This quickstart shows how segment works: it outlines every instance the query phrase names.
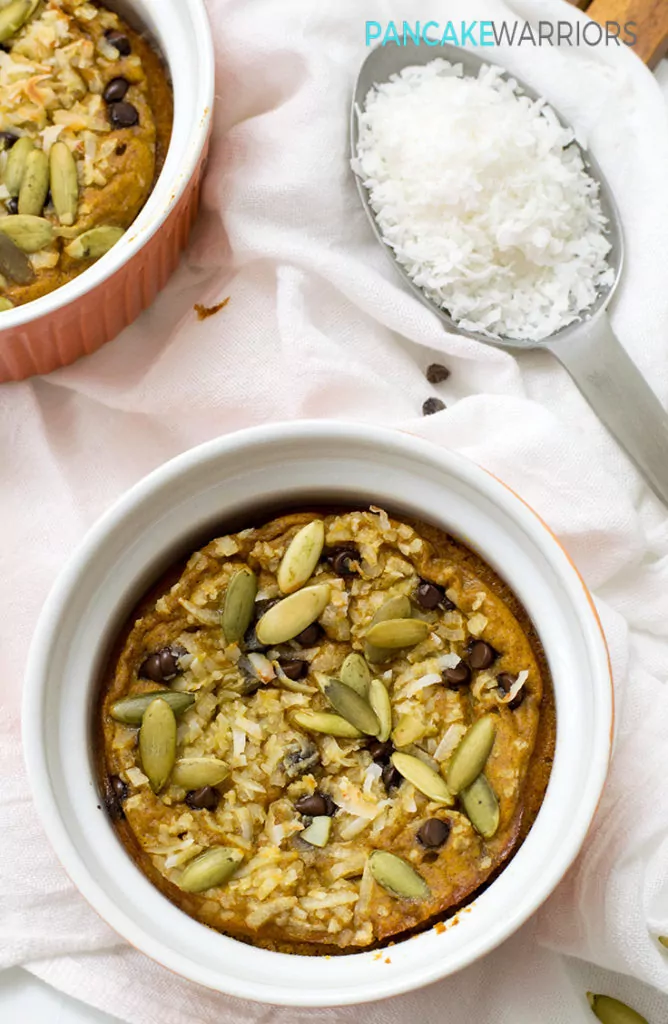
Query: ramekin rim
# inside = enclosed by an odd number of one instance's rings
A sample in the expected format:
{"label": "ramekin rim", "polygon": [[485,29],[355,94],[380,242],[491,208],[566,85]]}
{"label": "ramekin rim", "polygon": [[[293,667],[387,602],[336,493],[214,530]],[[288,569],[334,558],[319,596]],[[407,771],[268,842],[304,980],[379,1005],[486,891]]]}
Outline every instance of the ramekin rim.
{"label": "ramekin rim", "polygon": [[[46,601],[29,655],[23,699],[23,725],[24,753],[34,800],[48,836],[65,870],[99,915],[127,941],[178,976],[232,996],[278,1005],[308,1007],[355,1005],[412,991],[437,981],[444,976],[436,960],[412,971],[409,978],[375,978],[348,991],[320,989],[318,997],[293,989],[287,994],[284,988],[258,980],[256,993],[250,994],[244,982],[238,985],[233,974],[221,972],[226,985],[216,984],[207,968],[198,971],[192,959],[156,941],[122,911],[117,916],[103,888],[91,877],[85,864],[77,863],[76,850],[62,851],[68,841],[55,798],[50,791],[47,772],[33,710],[44,687],[39,682],[38,633],[47,636],[65,595],[104,535],[150,495],[153,489],[186,472],[190,466],[224,451],[230,452],[252,442],[293,441],[309,431],[325,439],[341,435],[373,444],[410,445],[416,454],[457,465],[459,472],[489,495],[483,479],[498,497],[502,492],[534,539],[541,537],[540,547],[552,565],[561,569],[584,603],[581,607],[596,627],[599,667],[609,683],[605,697],[597,680],[597,699],[612,722],[612,684],[607,646],[598,615],[592,613],[591,595],[578,570],[554,534],[527,502],[502,481],[465,457],[404,431],[352,421],[306,420],[250,428],[210,440],[179,455],[153,470],[124,494],[95,522],[61,573]],[[599,734],[594,765],[590,771],[587,786],[588,800],[579,815],[580,822],[566,846],[559,849],[546,869],[547,876],[541,890],[519,914],[503,919],[477,956],[484,956],[516,931],[547,900],[574,861],[582,847],[602,793],[610,760],[611,738],[609,729],[606,742]],[[459,962],[455,955],[449,958],[449,975],[472,961],[464,952]],[[100,909],[100,903],[107,905],[105,914]]]}

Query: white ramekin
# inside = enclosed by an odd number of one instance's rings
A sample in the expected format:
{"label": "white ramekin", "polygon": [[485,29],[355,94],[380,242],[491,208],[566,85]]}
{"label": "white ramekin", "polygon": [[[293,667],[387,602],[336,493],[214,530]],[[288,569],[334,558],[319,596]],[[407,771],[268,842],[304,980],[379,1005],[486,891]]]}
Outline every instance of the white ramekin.
{"label": "white ramekin", "polygon": [[[183,977],[229,994],[275,1004],[316,1006],[358,1003],[401,993],[437,980],[471,963],[511,935],[550,894],[578,853],[597,806],[608,768],[613,710],[607,650],[591,599],[574,566],[547,527],[520,498],[477,466],[430,443],[402,433],[367,426],[326,422],[301,422],[243,431],[198,447],[163,466],[133,488],[93,528],[56,583],[40,618],[29,657],[23,711],[25,753],[35,801],[49,838],[71,878],[103,918],[133,945]],[[240,528],[247,514],[316,500],[363,506],[372,503],[421,517],[457,535],[483,556],[513,588],[538,628],[554,679],[558,720],[556,756],[545,802],[526,841],[510,864],[459,920],[457,928],[433,929],[392,947],[389,961],[367,953],[331,958],[301,958],[258,949],[209,930],[173,906],[143,876],[128,857],[100,805],[91,746],[91,724],[98,676],[112,639],[137,598],[173,559],[226,525]]]}
{"label": "white ramekin", "polygon": [[162,172],[144,208],[123,238],[102,258],[76,278],[46,296],[0,315],[0,382],[20,380],[33,374],[47,373],[92,352],[117,335],[150,305],[176,268],[197,213],[210,136],[215,76],[213,45],[204,0],[105,0],[105,4],[126,18],[134,27],[147,32],[156,42],[168,66],[174,93],[174,122],[169,150]]}

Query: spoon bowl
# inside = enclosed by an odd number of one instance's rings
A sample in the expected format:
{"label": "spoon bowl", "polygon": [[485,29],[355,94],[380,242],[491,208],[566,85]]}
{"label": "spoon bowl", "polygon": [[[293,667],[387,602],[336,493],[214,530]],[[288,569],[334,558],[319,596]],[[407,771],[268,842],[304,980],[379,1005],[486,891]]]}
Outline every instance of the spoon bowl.
{"label": "spoon bowl", "polygon": [[[547,338],[536,341],[493,336],[463,328],[422,289],[413,282],[404,267],[400,265],[391,246],[384,240],[371,204],[369,191],[358,173],[354,174],[361,201],[376,237],[411,292],[435,313],[448,330],[496,347],[513,351],[541,348],[551,351],[565,367],[599,416],[639,468],[656,494],[668,505],[668,418],[654,393],[613,332],[607,311],[621,278],[624,264],[624,241],[620,214],[611,189],[599,164],[592,154],[576,141],[587,173],[598,183],[601,207],[607,222],[607,234],[611,247],[607,259],[615,277],[610,285],[600,289],[595,303],[579,320],[567,325]],[[351,155],[357,157],[359,138],[359,117],[370,91],[407,67],[426,65],[438,57],[463,66],[464,77],[477,77],[481,67],[494,63],[468,50],[445,44],[435,48],[423,43],[402,46],[379,46],[370,52],[361,67],[354,90],[350,123]],[[503,76],[516,82],[521,93],[534,100],[543,98],[529,84],[503,69]],[[572,126],[550,105],[561,125],[566,129]]]}

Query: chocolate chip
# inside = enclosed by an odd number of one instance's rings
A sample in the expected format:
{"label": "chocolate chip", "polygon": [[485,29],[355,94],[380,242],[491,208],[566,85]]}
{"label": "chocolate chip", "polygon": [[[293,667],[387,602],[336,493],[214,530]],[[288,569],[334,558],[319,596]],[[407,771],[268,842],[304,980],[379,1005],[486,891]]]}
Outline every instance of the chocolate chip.
{"label": "chocolate chip", "polygon": [[450,372],[443,364],[434,363],[429,365],[426,371],[426,377],[429,382],[433,384],[438,384],[447,380],[450,376]]}
{"label": "chocolate chip", "polygon": [[211,811],[215,811],[219,805],[220,796],[217,790],[210,786],[205,786],[195,790],[189,791],[186,795],[185,801],[188,807],[194,810],[205,809]]}
{"label": "chocolate chip", "polygon": [[118,776],[112,775],[106,781],[104,799],[105,805],[112,820],[122,820],[125,816],[122,804],[129,794],[128,786]]}
{"label": "chocolate chip", "polygon": [[103,92],[103,99],[109,104],[122,101],[125,97],[130,87],[130,83],[124,77],[117,77],[110,80],[107,84]]}
{"label": "chocolate chip", "polygon": [[296,809],[300,814],[313,817],[320,816],[333,816],[336,811],[336,805],[329,795],[316,792],[313,795],[301,797],[295,804]]}
{"label": "chocolate chip", "polygon": [[426,580],[422,579],[415,591],[414,598],[417,604],[422,608],[426,610],[432,610],[440,606],[444,611],[451,611],[456,607],[450,599],[446,597],[442,588]]}
{"label": "chocolate chip", "polygon": [[470,668],[463,660],[458,665],[453,668],[445,669],[442,674],[443,682],[451,689],[456,690],[469,683],[471,676]]}
{"label": "chocolate chip", "polygon": [[446,409],[445,403],[441,400],[432,396],[424,402],[422,408],[422,412],[424,416],[428,416],[437,413]]}
{"label": "chocolate chip", "polygon": [[312,646],[317,643],[321,637],[322,631],[318,623],[316,622],[307,627],[294,638],[301,646],[308,647]]}
{"label": "chocolate chip", "polygon": [[387,792],[389,793],[394,789],[398,788],[402,781],[402,776],[394,766],[390,763],[383,768],[381,778]]}
{"label": "chocolate chip", "polygon": [[11,197],[5,201],[5,205],[7,214],[12,215],[18,214],[18,197]]}
{"label": "chocolate chip", "polygon": [[481,670],[489,668],[495,660],[497,653],[492,646],[484,641],[476,640],[470,645],[469,652],[469,664],[472,669],[477,670]]}
{"label": "chocolate chip", "polygon": [[115,153],[118,156],[122,156],[127,152],[127,147],[125,143],[120,143],[116,146]]}
{"label": "chocolate chip", "polygon": [[175,678],[179,671],[178,664],[178,657],[187,653],[185,649],[177,644],[165,647],[151,655],[143,662],[139,670],[139,675],[155,682],[167,682]]}
{"label": "chocolate chip", "polygon": [[279,662],[283,671],[288,678],[294,681],[298,680],[306,674],[308,667],[308,662],[294,659],[296,660],[287,660]]}
{"label": "chocolate chip", "polygon": [[442,846],[448,839],[451,829],[450,822],[441,820],[442,819],[430,818],[422,825],[417,834],[417,838],[422,845],[428,848],[437,848]]}
{"label": "chocolate chip", "polygon": [[262,599],[256,601],[254,610],[256,619],[261,618],[268,610],[279,602],[281,598],[273,598],[271,599]]}
{"label": "chocolate chip", "polygon": [[351,563],[358,557],[358,552],[352,548],[340,548],[330,554],[328,560],[334,572],[340,576],[349,576],[355,574],[355,569]]}
{"label": "chocolate chip", "polygon": [[139,123],[139,114],[136,108],[132,104],[125,102],[117,102],[109,105],[108,109],[110,121],[115,128],[129,128]]}
{"label": "chocolate chip", "polygon": [[110,44],[116,48],[121,56],[129,56],[131,52],[131,45],[127,36],[118,30],[110,29],[105,32],[105,37]]}
{"label": "chocolate chip", "polygon": [[124,801],[127,797],[129,793],[128,785],[118,776],[111,776],[109,780],[115,795],[119,800]]}
{"label": "chocolate chip", "polygon": [[[518,678],[510,673],[500,673],[497,677],[497,684],[502,691],[507,695]],[[525,697],[525,692],[523,687],[516,695],[506,706],[511,710],[515,710],[521,706]]]}
{"label": "chocolate chip", "polygon": [[377,740],[373,740],[367,748],[374,762],[381,764],[389,764],[391,756],[394,751],[392,742],[384,742]]}
{"label": "chocolate chip", "polygon": [[424,580],[422,580],[416,589],[414,596],[417,604],[422,608],[428,610],[434,610],[444,599],[444,594],[442,590],[434,584]]}
{"label": "chocolate chip", "polygon": [[18,139],[19,136],[9,131],[0,131],[0,151],[11,149]]}

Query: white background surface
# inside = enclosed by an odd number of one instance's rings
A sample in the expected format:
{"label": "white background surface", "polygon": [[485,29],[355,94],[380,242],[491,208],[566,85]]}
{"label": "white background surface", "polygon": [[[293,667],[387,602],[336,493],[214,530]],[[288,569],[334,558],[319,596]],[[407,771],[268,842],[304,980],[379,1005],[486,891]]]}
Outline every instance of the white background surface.
{"label": "white background surface", "polygon": [[[5,1024],[74,1024],[120,1024],[116,1018],[100,1013],[81,1003],[57,992],[19,968],[0,973],[0,1023]],[[573,963],[570,968],[581,973],[583,987],[597,991],[614,991],[614,977],[606,972],[582,967]],[[657,73],[668,103],[668,61],[664,61]],[[641,1007],[646,997],[642,985],[637,985],[638,996],[636,1005]],[[222,1020],[220,1024],[233,1024]],[[167,1019],[161,1024],[170,1024]]]}

